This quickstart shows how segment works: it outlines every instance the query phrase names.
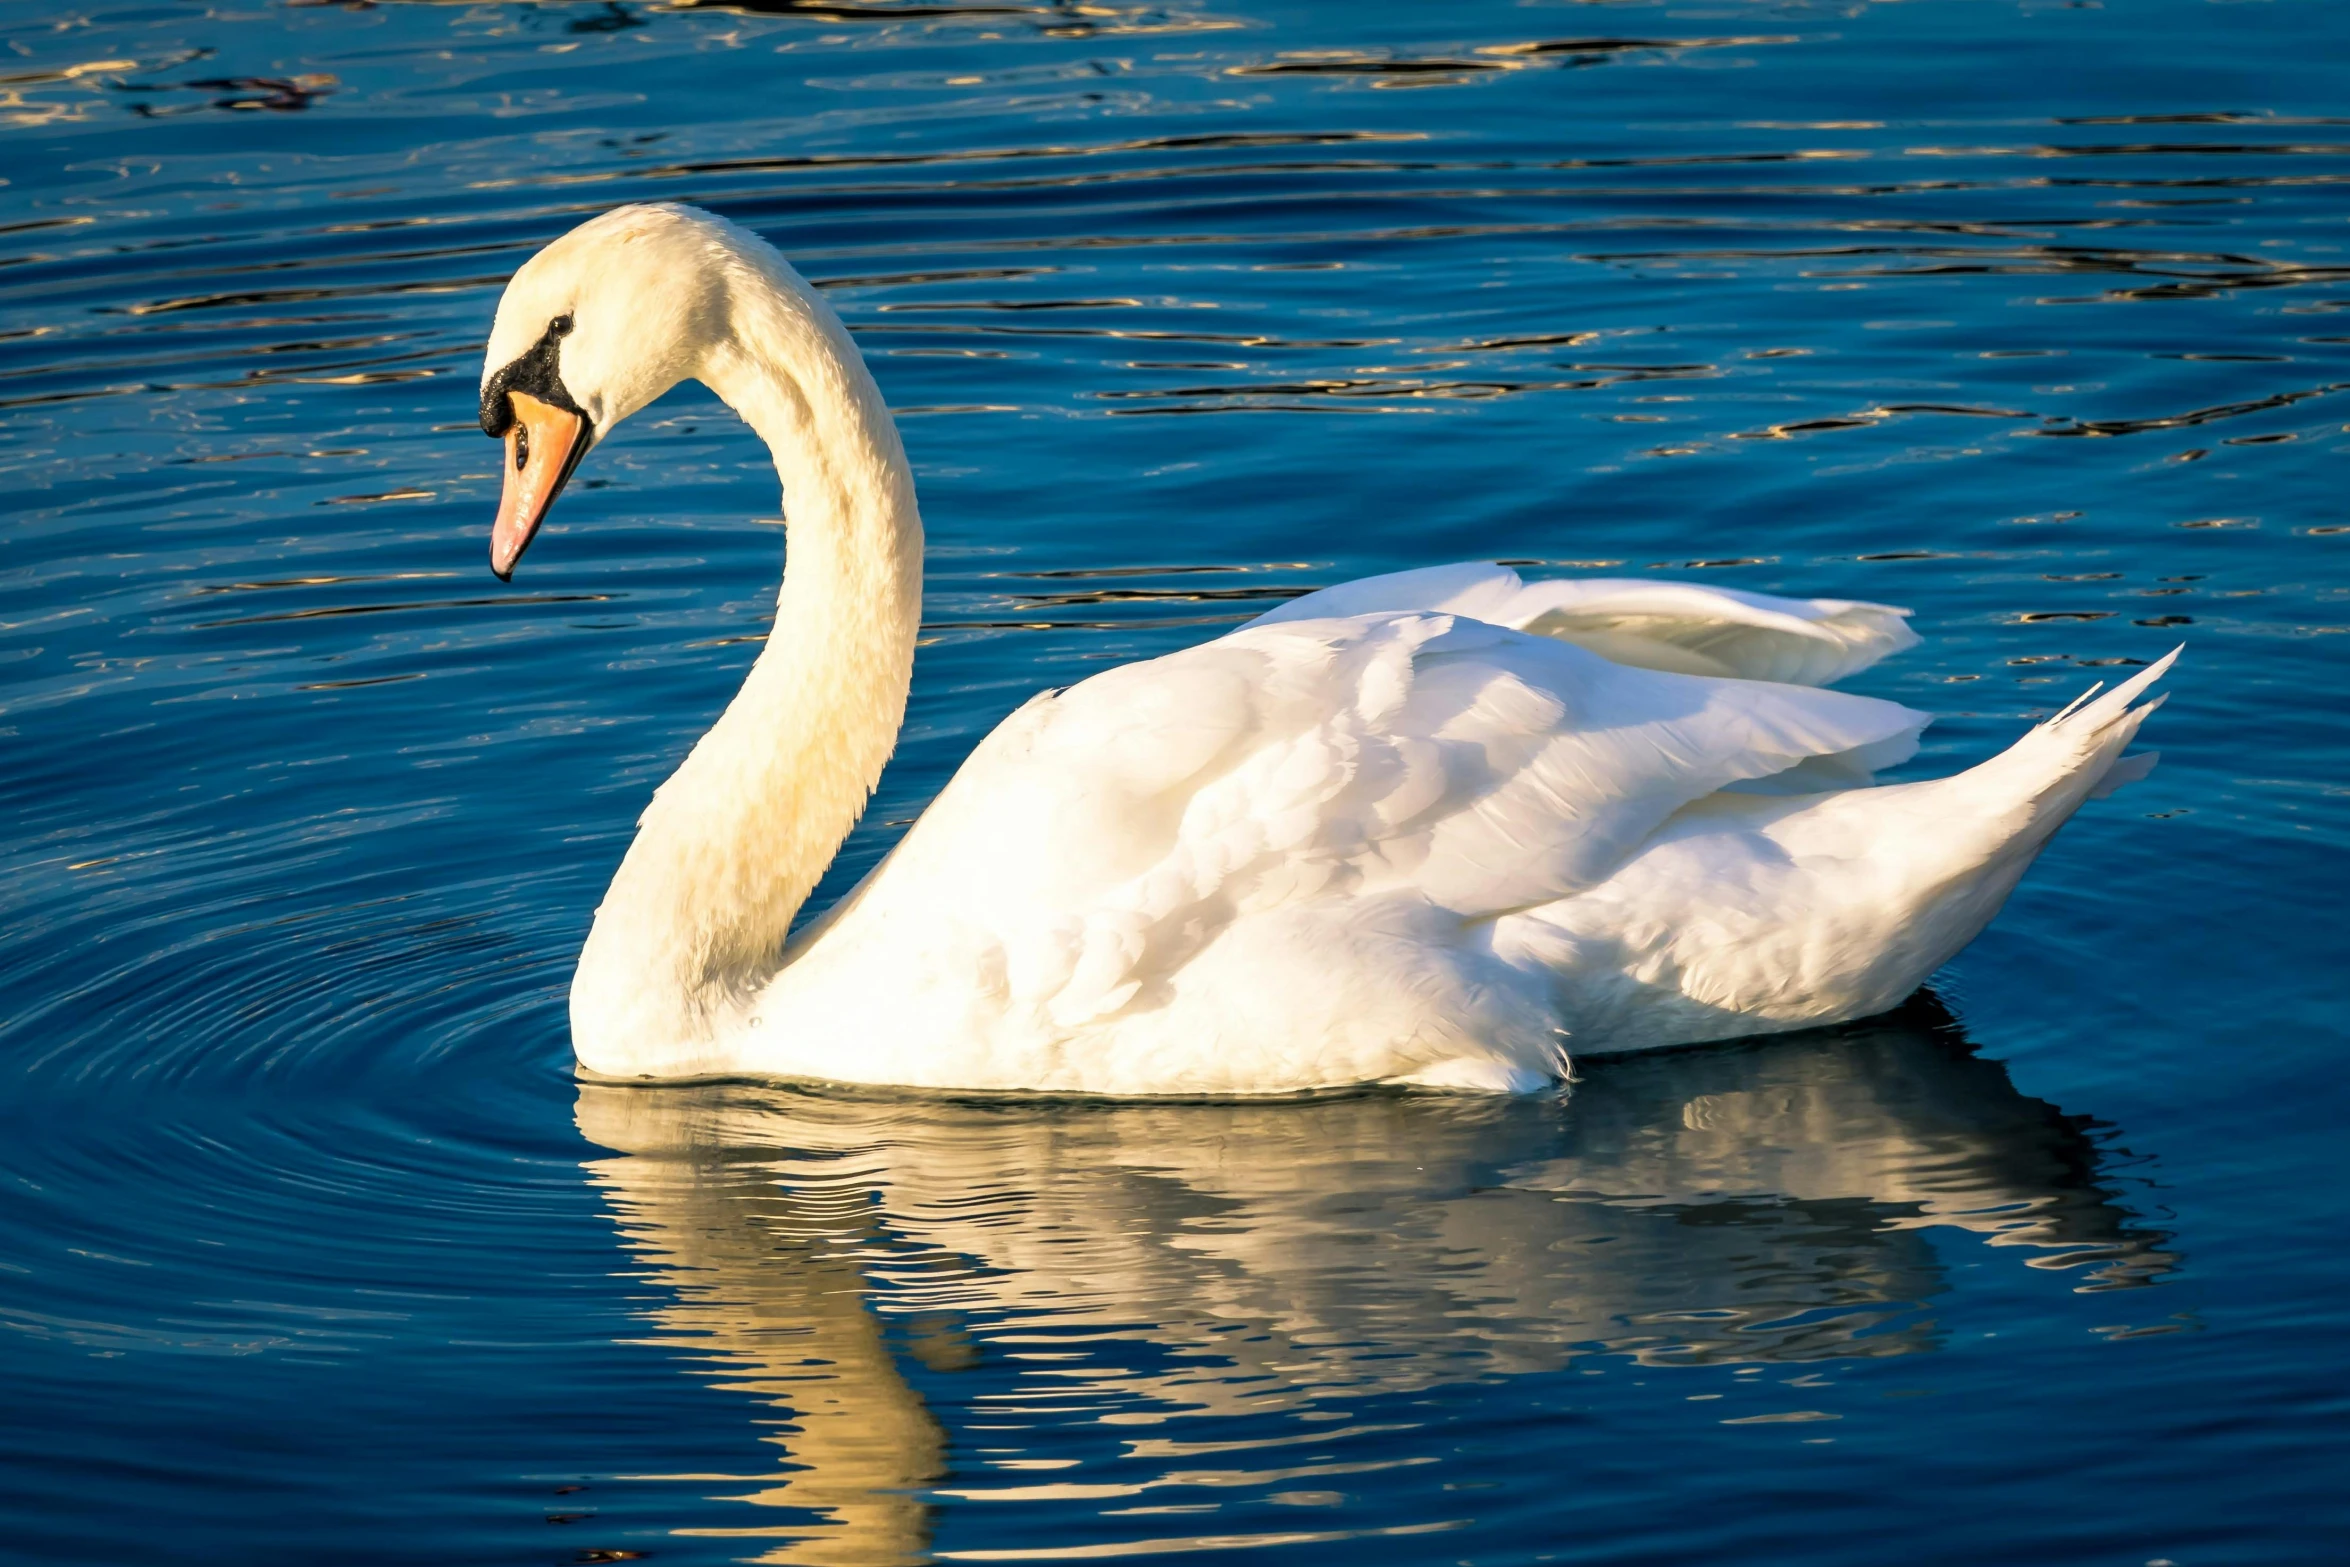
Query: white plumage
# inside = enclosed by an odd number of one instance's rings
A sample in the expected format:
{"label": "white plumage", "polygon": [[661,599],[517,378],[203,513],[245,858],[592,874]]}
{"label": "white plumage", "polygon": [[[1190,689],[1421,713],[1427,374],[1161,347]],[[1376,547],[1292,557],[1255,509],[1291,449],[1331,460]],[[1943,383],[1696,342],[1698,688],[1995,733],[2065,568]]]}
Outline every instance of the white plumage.
{"label": "white plumage", "polygon": [[[1381,1082],[1512,1091],[1551,1081],[1574,1053],[1685,1043],[1859,1017],[1895,1004],[1985,924],[2048,835],[2103,781],[2150,706],[2131,707],[2169,659],[1955,779],[1860,788],[1912,753],[1926,716],[1892,703],[1815,689],[1916,643],[1897,609],[1649,581],[1524,581],[1495,565],[1448,566],[1352,582],[1295,600],[1209,644],[1103,673],[1025,704],[982,743],[895,851],[857,890],[783,949],[782,933],[869,794],[901,719],[919,610],[920,523],[894,427],[838,319],[761,240],[686,208],[609,212],[541,253],[510,284],[492,341],[493,373],[558,316],[576,319],[561,371],[598,433],[688,374],[707,381],[769,439],[785,481],[793,548],[774,633],[736,701],[656,798],[597,919],[573,988],[574,1043],[584,1068],[615,1075],[762,1074],[947,1088],[1133,1094],[1252,1094]],[[701,303],[664,314],[631,308],[634,295],[660,289]],[[613,362],[630,364],[625,393],[600,384]]]}

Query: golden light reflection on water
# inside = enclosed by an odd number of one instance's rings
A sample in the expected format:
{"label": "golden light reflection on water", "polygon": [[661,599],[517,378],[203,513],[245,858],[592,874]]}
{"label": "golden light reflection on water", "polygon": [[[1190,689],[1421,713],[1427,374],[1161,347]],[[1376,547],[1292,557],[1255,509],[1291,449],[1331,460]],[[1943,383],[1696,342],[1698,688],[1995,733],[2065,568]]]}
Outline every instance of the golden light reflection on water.
{"label": "golden light reflection on water", "polygon": [[[654,1089],[583,1083],[576,1113],[624,1243],[668,1296],[644,1341],[679,1354],[694,1373],[784,1413],[766,1438],[784,1450],[773,1475],[668,1477],[754,1485],[728,1495],[795,1516],[716,1532],[776,1542],[764,1560],[878,1567],[926,1555],[933,1505],[1006,1501],[1109,1505],[1173,1487],[1217,1497],[1414,1462],[1389,1446],[1368,1466],[1276,1452],[1215,1462],[1208,1444],[1134,1433],[1114,1473],[1049,1474],[1068,1460],[964,1459],[945,1489],[949,1437],[909,1374],[987,1371],[958,1446],[1000,1453],[1035,1424],[1158,1428],[1188,1416],[1311,1412],[1335,1421],[1372,1396],[1560,1369],[1591,1356],[1649,1367],[1801,1365],[1933,1351],[1945,1332],[1926,1304],[1946,1290],[1953,1230],[2094,1291],[2150,1283],[2175,1262],[2114,1198],[2086,1122],[2017,1092],[2002,1066],[1974,1057],[1938,1005],[1926,997],[1889,1020],[1752,1046],[1592,1062],[1568,1095],[1506,1102],[1374,1094],[1283,1104],[1086,1104],[851,1097],[737,1083]],[[1726,1422],[1763,1425],[1835,1418],[1820,1410],[1724,1411]]]}

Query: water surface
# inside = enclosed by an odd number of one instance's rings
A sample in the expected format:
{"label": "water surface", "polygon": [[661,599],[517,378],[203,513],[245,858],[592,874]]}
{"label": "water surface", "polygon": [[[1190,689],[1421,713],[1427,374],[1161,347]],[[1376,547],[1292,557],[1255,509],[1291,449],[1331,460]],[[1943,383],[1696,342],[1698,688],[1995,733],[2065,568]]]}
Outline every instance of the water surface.
{"label": "water surface", "polygon": [[[26,1561],[893,1563],[1224,1554],[1302,1562],[2305,1563],[2339,1554],[2350,1379],[2340,1208],[2342,886],[2350,757],[2337,714],[2350,568],[2340,475],[2350,411],[2350,16],[2328,0],[1706,4],[835,3],[349,4],[12,8],[0,28],[0,1310],[0,1543]],[[931,537],[926,627],[905,743],[822,898],[870,867],[991,723],[1036,689],[1211,636],[1286,595],[1367,572],[1465,558],[1911,604],[1928,644],[1853,684],[1936,713],[1919,774],[1976,760],[2085,687],[2186,642],[2153,776],[2068,826],[1994,928],[1897,1015],[1826,1034],[1588,1064],[1570,1092],[1502,1103],[1372,1094],[1290,1105],[1055,1105],[573,1081],[563,1011],[570,961],[644,799],[724,702],[758,646],[783,548],[775,482],[757,445],[707,393],[681,390],[597,450],[510,588],[483,566],[498,451],[473,425],[480,347],[503,278],[583,215],[646,198],[698,201],[765,233],[830,292],[900,415]]]}

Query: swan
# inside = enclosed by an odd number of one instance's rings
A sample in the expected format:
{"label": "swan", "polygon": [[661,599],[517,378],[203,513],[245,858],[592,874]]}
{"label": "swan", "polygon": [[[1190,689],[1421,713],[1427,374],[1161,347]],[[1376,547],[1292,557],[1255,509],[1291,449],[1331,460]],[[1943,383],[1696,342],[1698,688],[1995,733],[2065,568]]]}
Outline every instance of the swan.
{"label": "swan", "polygon": [[2087,798],[2142,774],[2153,758],[2123,756],[2174,653],[2028,731],[2006,752],[1952,778],[1874,787],[1873,773],[1913,754],[1926,714],[1822,687],[1916,642],[1896,608],[1642,580],[1525,581],[1493,564],[1449,565],[1350,582],[1293,600],[1213,641],[1034,696],[984,739],[893,851],[846,897],[795,935],[791,923],[876,787],[903,718],[920,618],[923,538],[911,472],[884,400],[839,317],[769,244],[721,218],[682,205],[626,205],[590,219],[528,259],[502,293],[485,357],[480,420],[507,456],[490,565],[505,580],[592,444],[684,379],[704,382],[770,446],[786,498],[790,548],[771,633],[734,699],[654,796],[595,916],[569,991],[574,1055],[586,1076],[663,1079],[739,1075],[959,1090],[1134,1096],[1292,1093],[1378,1083],[1464,1091],[1530,1092],[1566,1075],[1570,1053],[1615,1052],[1818,1026],[1891,1008],[1983,929],[2049,836]]}

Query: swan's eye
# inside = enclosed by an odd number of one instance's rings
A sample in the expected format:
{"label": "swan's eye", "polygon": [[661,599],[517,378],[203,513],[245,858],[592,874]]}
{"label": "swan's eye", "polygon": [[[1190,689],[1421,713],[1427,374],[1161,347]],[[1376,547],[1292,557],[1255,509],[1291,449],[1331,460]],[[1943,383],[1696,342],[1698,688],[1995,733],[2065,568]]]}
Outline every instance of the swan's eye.
{"label": "swan's eye", "polygon": [[513,465],[517,471],[523,470],[527,465],[529,457],[530,441],[528,426],[519,422],[514,426]]}

